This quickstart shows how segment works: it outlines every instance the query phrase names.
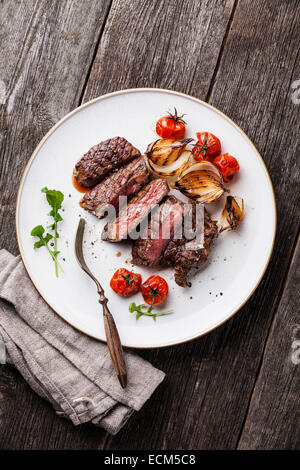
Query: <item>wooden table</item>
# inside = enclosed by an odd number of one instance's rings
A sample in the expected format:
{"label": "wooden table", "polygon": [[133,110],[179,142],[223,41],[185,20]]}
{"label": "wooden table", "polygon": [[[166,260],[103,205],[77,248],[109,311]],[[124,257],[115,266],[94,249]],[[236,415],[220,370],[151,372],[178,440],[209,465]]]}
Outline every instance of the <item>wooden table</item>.
{"label": "wooden table", "polygon": [[299,174],[297,141],[299,137],[300,67],[299,60],[300,12],[298,0],[48,0],[0,0],[0,45],[1,246],[17,254],[14,224],[16,191],[23,170],[34,148],[48,130],[66,113],[92,98],[114,90],[137,87],[161,87],[188,93],[212,104],[232,118],[251,138],[264,158],[274,184],[277,202],[278,225],[275,249],[268,269],[258,289],[237,315],[215,331],[195,341],[168,349],[140,351],[142,356],[167,373],[167,378],[139,413],[135,414],[117,436],[113,437],[92,425],[75,426],[57,416],[50,405],[37,396],[15,370],[7,366],[0,367],[0,448],[8,449],[295,449],[298,439],[296,414],[297,404],[296,379],[299,375],[299,275]]}

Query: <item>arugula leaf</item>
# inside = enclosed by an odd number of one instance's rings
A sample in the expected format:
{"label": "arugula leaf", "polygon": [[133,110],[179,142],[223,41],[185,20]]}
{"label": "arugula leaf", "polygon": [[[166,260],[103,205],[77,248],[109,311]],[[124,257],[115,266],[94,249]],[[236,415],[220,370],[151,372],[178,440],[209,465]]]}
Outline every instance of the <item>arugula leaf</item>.
{"label": "arugula leaf", "polygon": [[31,234],[32,236],[41,237],[42,237],[44,232],[45,232],[45,228],[44,230],[43,226],[40,225],[36,226],[36,227],[32,229]]}
{"label": "arugula leaf", "polygon": [[129,312],[132,313],[136,312],[136,320],[137,320],[142,316],[144,315],[152,317],[154,321],[156,321],[156,317],[173,313],[173,309],[169,310],[160,312],[152,313],[153,307],[153,306],[148,307],[146,304],[142,304],[138,305],[137,306],[135,302],[131,302],[129,306]]}
{"label": "arugula leaf", "polygon": [[[32,233],[34,230],[33,228],[33,231],[31,233],[32,236],[37,236],[42,239],[41,240],[34,243],[34,248],[39,248],[44,245],[46,244],[44,243],[48,244],[48,243],[52,238],[53,240],[53,235],[47,233],[45,237],[39,237],[39,235],[36,235]],[[40,226],[39,226],[37,227],[42,227]],[[44,233],[44,228],[43,231]]]}
{"label": "arugula leaf", "polygon": [[54,222],[47,227],[54,231],[54,249],[53,251],[55,255],[55,270],[57,278],[58,276],[58,266],[57,255],[60,253],[57,250],[57,239],[59,236],[57,229],[57,223],[63,220],[62,216],[58,212],[61,207],[64,197],[63,193],[59,191],[55,190],[49,190],[46,186],[40,190],[46,194],[46,198],[49,204],[52,208],[48,215],[54,218]]}
{"label": "arugula leaf", "polygon": [[64,196],[62,192],[55,190],[50,190],[46,187],[45,187],[41,189],[41,192],[45,193],[46,195],[47,200],[49,204],[53,209],[53,214],[52,214],[52,210],[49,215],[54,215],[61,207],[61,205],[64,199]]}
{"label": "arugula leaf", "polygon": [[53,235],[46,233],[46,236],[43,236],[45,232],[45,230],[43,226],[39,225],[32,229],[31,234],[31,235],[39,238],[39,241],[35,242],[34,245],[34,249],[41,248],[39,247],[45,246],[50,254],[54,261],[54,262],[58,263],[56,257],[57,253],[55,250],[51,250],[48,245],[48,243],[52,238],[53,240]]}
{"label": "arugula leaf", "polygon": [[[63,219],[59,212],[58,212],[61,207],[64,197],[63,193],[59,191],[55,190],[50,190],[46,187],[41,189],[41,192],[46,194],[46,198],[49,204],[52,208],[48,215],[53,218],[54,222],[46,227],[54,231],[54,235],[47,233],[44,237],[45,230],[43,226],[39,225],[33,228],[31,232],[32,236],[39,238],[40,239],[33,244],[35,249],[45,246],[50,254],[55,264],[55,273],[58,278],[58,266],[63,272],[63,269],[60,265],[57,259],[57,255],[61,252],[57,250],[57,239],[59,236],[57,229],[57,223],[63,220]],[[48,242],[53,238],[53,250],[49,248]]]}

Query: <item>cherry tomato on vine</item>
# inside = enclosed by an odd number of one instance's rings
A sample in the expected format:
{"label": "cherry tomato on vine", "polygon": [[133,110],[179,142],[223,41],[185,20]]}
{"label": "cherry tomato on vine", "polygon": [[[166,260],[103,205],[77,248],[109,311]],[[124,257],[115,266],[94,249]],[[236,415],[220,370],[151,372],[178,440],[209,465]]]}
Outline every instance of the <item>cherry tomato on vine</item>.
{"label": "cherry tomato on vine", "polygon": [[197,141],[193,148],[193,153],[194,159],[198,161],[207,160],[212,162],[213,159],[221,153],[221,144],[219,139],[213,134],[209,132],[197,132],[196,135],[198,140]]}
{"label": "cherry tomato on vine", "polygon": [[157,275],[151,275],[145,282],[141,287],[141,291],[145,302],[150,305],[158,305],[162,303],[166,298],[168,294],[168,285],[166,281],[161,277]]}
{"label": "cherry tomato on vine", "polygon": [[222,175],[225,182],[229,182],[232,178],[234,174],[238,172],[240,168],[238,162],[235,157],[231,156],[228,152],[224,154],[220,155],[213,160],[213,164],[218,168]]}
{"label": "cherry tomato on vine", "polygon": [[121,268],[116,271],[111,279],[110,283],[110,287],[120,296],[127,297],[138,292],[140,289],[142,282],[142,278],[140,274],[130,271],[124,268]]}
{"label": "cherry tomato on vine", "polygon": [[167,116],[165,116],[159,119],[156,124],[156,131],[159,136],[163,138],[167,138],[180,139],[184,137],[185,131],[185,121],[182,119],[184,115],[178,116],[176,108],[173,109],[175,110],[174,114],[171,113]]}

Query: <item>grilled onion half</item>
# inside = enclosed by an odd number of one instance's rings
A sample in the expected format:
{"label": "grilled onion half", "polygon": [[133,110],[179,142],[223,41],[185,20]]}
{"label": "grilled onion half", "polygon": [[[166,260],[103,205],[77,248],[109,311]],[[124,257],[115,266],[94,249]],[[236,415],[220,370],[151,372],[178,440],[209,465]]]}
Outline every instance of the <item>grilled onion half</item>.
{"label": "grilled onion half", "polygon": [[221,221],[220,219],[221,227],[220,232],[227,230],[237,230],[244,215],[244,200],[239,197],[227,196],[225,206],[221,215]]}
{"label": "grilled onion half", "polygon": [[191,155],[190,151],[185,150],[187,144],[194,139],[185,139],[180,141],[173,139],[160,139],[149,145],[145,154],[145,161],[149,170],[158,176],[170,177],[179,174],[185,166],[186,166]]}
{"label": "grilled onion half", "polygon": [[184,169],[177,180],[171,186],[181,191],[184,195],[201,203],[210,203],[215,201],[221,197],[226,190],[223,185],[223,179],[218,169],[211,163],[207,161],[203,161],[201,162],[193,163]]}

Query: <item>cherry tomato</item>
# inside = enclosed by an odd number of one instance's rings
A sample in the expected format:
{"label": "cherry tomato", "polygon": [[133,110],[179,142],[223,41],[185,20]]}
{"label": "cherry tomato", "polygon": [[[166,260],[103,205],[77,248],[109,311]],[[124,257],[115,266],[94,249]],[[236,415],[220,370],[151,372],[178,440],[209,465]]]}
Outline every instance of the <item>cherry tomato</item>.
{"label": "cherry tomato", "polygon": [[145,282],[141,287],[141,291],[145,302],[150,305],[158,305],[162,303],[166,298],[168,294],[168,285],[166,281],[161,277],[157,275],[151,275]]}
{"label": "cherry tomato", "polygon": [[224,154],[220,155],[213,160],[213,164],[217,166],[221,173],[225,182],[227,182],[231,180],[234,174],[238,172],[240,168],[238,162],[235,157],[231,156],[228,152]]}
{"label": "cherry tomato", "polygon": [[159,136],[163,138],[167,138],[180,139],[184,137],[185,131],[185,121],[182,119],[184,115],[178,116],[176,108],[174,108],[175,112],[174,114],[169,113],[169,115],[161,118],[157,121],[156,126],[156,131]]}
{"label": "cherry tomato", "polygon": [[116,271],[111,279],[110,283],[110,287],[120,296],[127,297],[138,292],[140,289],[142,282],[142,278],[140,274],[132,272],[124,268],[121,268]]}
{"label": "cherry tomato", "polygon": [[198,140],[196,144],[194,145],[193,149],[193,153],[194,159],[198,161],[207,160],[212,162],[213,159],[221,153],[221,144],[219,139],[213,134],[209,132],[197,132],[196,135]]}

